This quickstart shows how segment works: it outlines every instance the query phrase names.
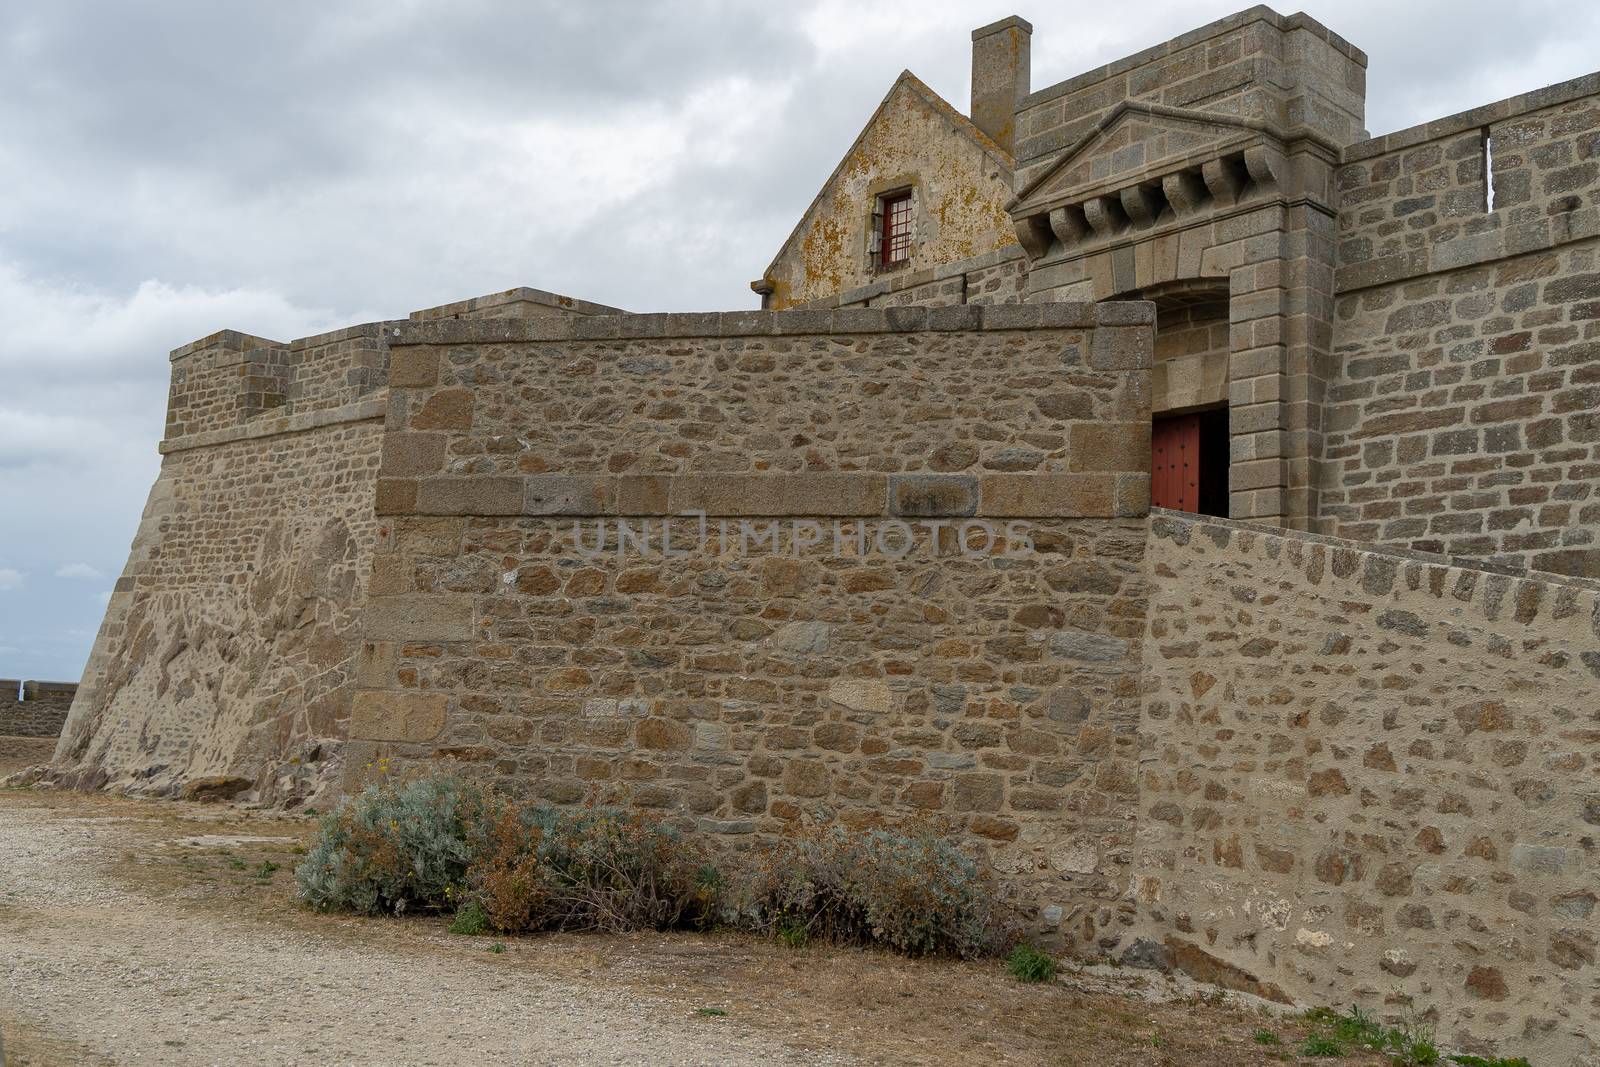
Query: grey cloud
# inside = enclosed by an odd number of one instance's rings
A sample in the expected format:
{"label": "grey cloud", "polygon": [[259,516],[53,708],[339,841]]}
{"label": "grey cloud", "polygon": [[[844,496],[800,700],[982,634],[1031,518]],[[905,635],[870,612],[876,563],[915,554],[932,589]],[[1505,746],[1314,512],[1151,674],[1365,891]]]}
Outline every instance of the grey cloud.
{"label": "grey cloud", "polygon": [[[0,566],[28,577],[0,598],[0,635],[23,652],[0,656],[0,675],[75,676],[101,608],[84,581],[54,576],[63,559],[117,574],[157,466],[170,348],[225,326],[283,339],[525,283],[643,311],[752,307],[747,283],[758,275],[900,69],[908,67],[964,108],[970,28],[1016,11],[1035,23],[1035,86],[1042,86],[1160,42],[1244,5],[1148,0],[1134,20],[1113,6],[956,0],[650,3],[405,0],[101,3],[43,0],[0,7],[0,376],[0,494],[26,505],[0,509]],[[1379,133],[1585,72],[1600,34],[1593,5],[1386,2],[1311,4],[1310,13],[1370,53],[1368,127]]]}

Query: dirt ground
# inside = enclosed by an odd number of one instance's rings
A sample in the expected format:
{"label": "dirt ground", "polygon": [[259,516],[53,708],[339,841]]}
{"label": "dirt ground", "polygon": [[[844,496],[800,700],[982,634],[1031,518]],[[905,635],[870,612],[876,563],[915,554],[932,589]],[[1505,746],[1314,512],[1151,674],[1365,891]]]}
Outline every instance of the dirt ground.
{"label": "dirt ground", "polygon": [[[793,949],[738,934],[560,935],[510,939],[452,936],[439,916],[369,919],[313,914],[296,904],[292,873],[313,822],[234,808],[0,789],[0,1027],[10,1065],[251,1063],[256,1064],[935,1064],[1180,1065],[1194,1067],[1291,1062],[1307,1030],[1301,1024],[1205,991],[1156,985],[1150,973],[1107,968],[1078,972],[1046,987],[1019,984],[997,963],[913,961],[882,953],[817,946]],[[1259,1029],[1278,1036],[1280,1045],[1258,1044]],[[1341,1064],[1382,1063],[1348,1055]]]}

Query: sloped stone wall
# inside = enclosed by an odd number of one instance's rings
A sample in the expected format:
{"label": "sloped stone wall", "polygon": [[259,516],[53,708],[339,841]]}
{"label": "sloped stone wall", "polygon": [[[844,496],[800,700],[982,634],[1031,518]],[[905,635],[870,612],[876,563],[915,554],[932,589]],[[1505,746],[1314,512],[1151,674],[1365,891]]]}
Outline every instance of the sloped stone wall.
{"label": "sloped stone wall", "polygon": [[335,784],[359,644],[359,617],[377,526],[372,503],[383,425],[371,412],[366,418],[298,432],[169,452],[144,514],[129,563],[119,580],[52,764],[67,784],[169,794],[208,779],[228,779],[228,789],[277,803],[305,799]]}
{"label": "sloped stone wall", "polygon": [[122,574],[115,588],[46,778],[66,785],[169,795],[195,792],[294,804],[335,788],[359,649],[359,618],[378,526],[373,499],[383,431],[385,352],[381,323],[284,344],[226,331],[175,351],[164,458]]}
{"label": "sloped stone wall", "polygon": [[1315,1004],[1365,1003],[1393,1014],[1422,1013],[1454,1044],[1559,1065],[1589,1063],[1600,1051],[1596,919],[1600,793],[1595,777],[1600,742],[1600,585],[1515,577],[1335,540],[1155,512],[1147,554],[1150,582],[1135,884],[1146,935],[1166,957],[1198,973],[1273,996]]}

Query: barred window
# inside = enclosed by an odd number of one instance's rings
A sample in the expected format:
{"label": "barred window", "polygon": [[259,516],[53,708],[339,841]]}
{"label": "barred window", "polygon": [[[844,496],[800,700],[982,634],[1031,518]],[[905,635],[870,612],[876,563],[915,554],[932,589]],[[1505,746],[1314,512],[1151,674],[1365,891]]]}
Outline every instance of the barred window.
{"label": "barred window", "polygon": [[887,266],[904,262],[910,258],[912,231],[912,200],[910,190],[883,195],[880,199],[881,237],[879,244],[881,265]]}

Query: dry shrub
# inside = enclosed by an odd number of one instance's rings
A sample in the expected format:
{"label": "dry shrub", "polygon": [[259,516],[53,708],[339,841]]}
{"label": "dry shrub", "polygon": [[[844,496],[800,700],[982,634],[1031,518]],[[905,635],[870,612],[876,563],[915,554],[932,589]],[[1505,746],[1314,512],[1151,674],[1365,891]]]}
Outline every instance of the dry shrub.
{"label": "dry shrub", "polygon": [[954,955],[973,959],[994,952],[1001,941],[988,882],[975,862],[958,851],[949,841],[928,831],[901,833],[885,830],[851,831],[836,825],[801,832],[766,847],[745,883],[741,910],[746,923],[766,932],[783,932],[848,944],[881,944],[910,955]]}
{"label": "dry shrub", "polygon": [[541,804],[508,806],[487,836],[489,845],[467,873],[468,893],[480,902],[497,928],[508,932],[530,930],[610,930],[663,929],[710,924],[719,903],[720,878],[703,850],[660,822],[636,814],[603,808],[564,810]]}
{"label": "dry shrub", "polygon": [[526,826],[522,811],[517,806],[506,806],[498,812],[486,832],[483,852],[467,869],[466,876],[471,888],[468,898],[481,906],[495,928],[502,931],[528,930],[537,926],[536,917],[543,914],[548,897],[537,857],[538,838],[543,837],[539,826]]}
{"label": "dry shrub", "polygon": [[759,850],[734,880],[739,891],[725,894],[722,876],[703,846],[647,815],[605,808],[563,809],[540,803],[517,803],[459,778],[441,777],[371,787],[324,818],[318,838],[296,872],[301,896],[315,909],[344,909],[365,913],[474,906],[500,931],[702,928],[722,921],[801,943],[813,937],[845,944],[878,944],[912,955],[948,954],[971,958],[994,952],[1000,940],[988,882],[976,863],[932,831],[849,830],[837,825],[799,832]]}

